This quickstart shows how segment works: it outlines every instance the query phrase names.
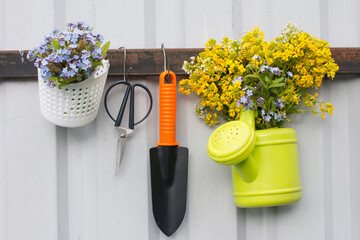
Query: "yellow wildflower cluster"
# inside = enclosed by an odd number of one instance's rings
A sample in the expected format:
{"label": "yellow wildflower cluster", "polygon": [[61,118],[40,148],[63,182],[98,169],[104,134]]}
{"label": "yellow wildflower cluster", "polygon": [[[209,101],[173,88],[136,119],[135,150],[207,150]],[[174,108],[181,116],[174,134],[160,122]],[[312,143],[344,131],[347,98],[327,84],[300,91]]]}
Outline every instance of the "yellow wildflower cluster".
{"label": "yellow wildflower cluster", "polygon": [[294,76],[294,85],[301,88],[318,88],[321,84],[324,76],[334,78],[336,71],[338,71],[338,65],[334,63],[334,59],[331,56],[330,46],[325,40],[319,40],[315,37],[310,36],[310,34],[299,30],[291,24],[280,37],[275,39],[274,47],[270,50],[274,53],[272,55],[274,63],[281,65],[286,66],[286,70],[292,72]]}
{"label": "yellow wildflower cluster", "polygon": [[[183,68],[185,72],[189,74],[189,78],[181,81],[179,91],[186,95],[193,92],[201,96],[200,106],[196,106],[198,115],[203,117],[209,126],[218,123],[218,114],[227,121],[238,120],[242,109],[251,109],[257,111],[256,128],[261,129],[277,126],[281,127],[284,121],[288,119],[289,114],[305,111],[310,111],[325,118],[325,113],[332,115],[334,110],[330,103],[325,104],[317,100],[317,93],[311,95],[307,93],[310,89],[317,89],[325,76],[333,78],[339,67],[332,58],[328,43],[300,30],[290,23],[285,28],[280,36],[269,42],[264,39],[264,33],[257,27],[245,35],[238,41],[225,38],[218,44],[214,39],[210,39],[205,45],[205,50],[189,61],[185,61]],[[302,106],[307,106],[312,110],[302,110]]]}

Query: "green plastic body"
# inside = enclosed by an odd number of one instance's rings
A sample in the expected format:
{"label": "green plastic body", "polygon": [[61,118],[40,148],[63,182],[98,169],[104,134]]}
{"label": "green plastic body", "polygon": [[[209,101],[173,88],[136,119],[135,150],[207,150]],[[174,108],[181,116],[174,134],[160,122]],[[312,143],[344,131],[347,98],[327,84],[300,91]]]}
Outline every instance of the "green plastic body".
{"label": "green plastic body", "polygon": [[238,207],[248,208],[257,207],[277,206],[295,203],[301,199],[301,189],[297,144],[296,132],[290,128],[275,128],[255,131],[255,112],[250,110],[242,112],[240,121],[235,121],[224,124],[214,131],[208,141],[208,155],[216,162],[223,165],[231,165],[234,191],[233,193],[235,202]]}
{"label": "green plastic body", "polygon": [[[251,155],[257,167],[257,176],[255,180],[249,183],[242,178],[236,166],[232,165],[233,192],[235,204],[239,207],[247,208],[275,206],[285,205],[297,202],[301,199],[301,187],[298,154],[296,134],[294,130],[290,128],[276,128],[272,129],[262,130],[255,131],[256,141],[255,147]],[[248,159],[242,162],[248,161]]]}

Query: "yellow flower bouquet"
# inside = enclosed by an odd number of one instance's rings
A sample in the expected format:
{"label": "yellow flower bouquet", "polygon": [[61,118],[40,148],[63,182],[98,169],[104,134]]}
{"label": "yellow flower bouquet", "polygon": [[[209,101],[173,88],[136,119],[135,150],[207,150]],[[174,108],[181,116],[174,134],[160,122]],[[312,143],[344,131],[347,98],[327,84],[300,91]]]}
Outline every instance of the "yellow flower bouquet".
{"label": "yellow flower bouquet", "polygon": [[218,117],[220,116],[226,121],[239,120],[241,111],[250,109],[256,111],[256,129],[266,129],[274,127],[282,127],[285,121],[289,121],[289,115],[293,113],[299,113],[303,111],[309,111],[315,114],[319,114],[324,118],[325,114],[332,115],[334,110],[331,104],[318,100],[316,91],[321,85],[324,77],[334,78],[338,66],[331,57],[330,46],[326,41],[320,40],[301,30],[291,23],[284,28],[280,36],[268,42],[264,38],[264,33],[260,31],[258,27],[244,35],[241,40],[233,40],[226,38],[219,44],[212,38],[206,43],[206,49],[196,57],[191,57],[190,61],[185,61],[183,67],[184,71],[189,74],[188,79],[181,80],[179,91],[185,94],[193,92],[201,96],[201,103],[195,107],[197,114],[204,119],[209,126],[219,122]]}

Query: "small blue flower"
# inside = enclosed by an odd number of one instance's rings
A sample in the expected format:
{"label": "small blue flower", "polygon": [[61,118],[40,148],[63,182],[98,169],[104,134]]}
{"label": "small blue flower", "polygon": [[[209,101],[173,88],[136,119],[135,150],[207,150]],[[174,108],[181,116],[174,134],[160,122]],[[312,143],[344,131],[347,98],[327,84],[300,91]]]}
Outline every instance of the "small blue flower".
{"label": "small blue flower", "polygon": [[67,23],[67,27],[71,29],[77,26],[75,25],[77,24],[72,23]]}
{"label": "small blue flower", "polygon": [[281,115],[282,114],[274,114],[274,119],[277,121],[281,121],[282,120]]}
{"label": "small blue flower", "polygon": [[50,88],[52,88],[56,87],[56,86],[55,82],[48,80],[47,82],[47,86]]}
{"label": "small blue flower", "polygon": [[78,45],[77,43],[73,43],[69,45],[69,48],[74,49],[75,49],[79,46]]}
{"label": "small blue flower", "polygon": [[89,25],[88,25],[84,22],[77,22],[77,26],[79,30],[81,30],[90,31],[91,29]]}
{"label": "small blue flower", "polygon": [[255,55],[251,58],[258,61],[260,61],[261,58],[259,57],[261,56]]}
{"label": "small blue flower", "polygon": [[99,42],[100,41],[102,44],[104,42],[104,38],[101,34],[97,34],[97,38]]}
{"label": "small blue flower", "polygon": [[40,62],[42,61],[38,58],[37,58],[34,63],[34,66],[38,68],[40,67]]}
{"label": "small blue flower", "polygon": [[246,104],[248,102],[248,98],[247,100],[246,96],[242,96],[240,99],[240,102],[244,104]]}
{"label": "small blue flower", "polygon": [[41,63],[43,66],[44,66],[48,65],[48,61],[45,59],[43,59]]}
{"label": "small blue flower", "polygon": [[27,59],[31,61],[35,60],[35,55],[34,50],[30,50],[27,55]]}
{"label": "small blue flower", "polygon": [[241,104],[240,100],[237,100],[237,107],[239,108]]}
{"label": "small blue flower", "polygon": [[86,77],[90,77],[92,75],[93,71],[89,71],[85,72]]}
{"label": "small blue flower", "polygon": [[61,73],[60,72],[60,77],[64,77],[62,78],[67,79],[74,76],[75,74],[76,73],[72,70],[68,70],[68,68],[66,67],[64,68],[63,69]]}
{"label": "small blue flower", "polygon": [[49,69],[50,68],[44,67],[42,67],[41,70],[41,74],[45,79],[46,77],[46,79],[51,77],[52,75]]}
{"label": "small blue flower", "polygon": [[69,72],[68,70],[68,75],[69,77],[73,77],[75,74],[76,73],[72,70],[70,70]]}
{"label": "small blue flower", "polygon": [[86,42],[90,43],[90,46],[94,46],[97,42],[96,40],[97,40],[94,36],[90,35],[91,36],[83,34],[85,39],[86,39]]}
{"label": "small blue flower", "polygon": [[273,75],[278,75],[278,77],[281,73],[281,70],[277,67],[271,67],[270,69],[271,73],[275,74]]}
{"label": "small blue flower", "polygon": [[265,116],[264,120],[268,122],[271,120],[271,116],[270,115],[266,115],[268,116]]}
{"label": "small blue flower", "polygon": [[79,69],[78,68],[76,64],[75,63],[71,63],[69,66],[70,68],[76,72],[78,72]]}
{"label": "small blue flower", "polygon": [[84,49],[81,51],[82,55],[81,58],[84,59],[86,59],[90,57],[90,51]]}
{"label": "small blue flower", "polygon": [[260,67],[260,72],[263,73],[264,73],[266,69],[264,65]]}
{"label": "small blue flower", "polygon": [[67,79],[69,78],[69,72],[66,66],[65,69],[64,67],[61,73],[60,72],[60,77],[64,77],[62,78]]}
{"label": "small blue flower", "polygon": [[81,61],[77,61],[76,63],[75,61],[76,66],[80,69],[83,69],[84,65]]}
{"label": "small blue flower", "polygon": [[281,109],[282,108],[285,106],[284,103],[281,98],[278,98],[278,107],[279,105]]}
{"label": "small blue flower", "polygon": [[274,115],[274,112],[270,110],[269,113],[270,115]]}
{"label": "small blue flower", "polygon": [[94,58],[97,59],[102,59],[103,57],[103,55],[101,53],[101,49],[99,47],[95,47],[93,53],[92,53]]}
{"label": "small blue flower", "polygon": [[244,81],[243,80],[243,77],[241,76],[239,76],[235,78],[232,82],[232,84],[234,84],[239,81],[240,82]]}
{"label": "small blue flower", "polygon": [[47,58],[52,62],[56,63],[60,63],[60,60],[58,56],[55,52],[54,52],[50,54]]}
{"label": "small blue flower", "polygon": [[66,55],[70,56],[71,55],[71,51],[68,49],[64,49],[63,52],[64,55]]}
{"label": "small blue flower", "polygon": [[64,40],[66,41],[70,41],[71,37],[71,33],[65,32],[64,36]]}
{"label": "small blue flower", "polygon": [[70,42],[71,41],[73,43],[77,43],[78,42],[79,34],[77,33],[73,33],[71,36]]}
{"label": "small blue flower", "polygon": [[55,36],[60,33],[60,30],[56,29],[54,29],[51,33],[46,36],[48,37],[53,38],[57,37]]}
{"label": "small blue flower", "polygon": [[262,116],[265,116],[266,113],[264,109],[262,109],[261,112]]}
{"label": "small blue flower", "polygon": [[267,70],[272,69],[270,67],[266,65],[262,65],[260,68],[260,72],[263,73]]}
{"label": "small blue flower", "polygon": [[246,91],[246,95],[250,97],[251,96],[253,95],[253,91],[249,89],[249,90]]}
{"label": "small blue flower", "polygon": [[87,70],[87,69],[91,68],[91,62],[87,59],[83,59],[82,64],[83,64],[82,68],[83,70]]}
{"label": "small blue flower", "polygon": [[249,110],[249,107],[250,109],[253,105],[253,101],[251,99],[245,107],[245,110]]}
{"label": "small blue flower", "polygon": [[58,59],[60,63],[61,62],[66,61],[66,56],[64,55],[58,55]]}
{"label": "small blue flower", "polygon": [[46,54],[49,49],[47,46],[48,45],[41,45],[35,50],[37,51],[41,54]]}
{"label": "small blue flower", "polygon": [[291,79],[293,77],[293,73],[289,71],[286,73]]}
{"label": "small blue flower", "polygon": [[257,101],[257,105],[260,106],[264,104],[264,98],[260,97],[259,97]]}

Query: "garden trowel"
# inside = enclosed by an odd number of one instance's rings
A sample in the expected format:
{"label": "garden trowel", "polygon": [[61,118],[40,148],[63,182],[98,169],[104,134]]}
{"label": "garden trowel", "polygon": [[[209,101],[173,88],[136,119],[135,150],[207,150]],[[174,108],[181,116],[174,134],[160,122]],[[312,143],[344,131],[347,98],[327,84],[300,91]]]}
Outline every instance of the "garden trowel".
{"label": "garden trowel", "polygon": [[[160,141],[156,144],[159,146],[150,149],[151,186],[152,190],[152,202],[154,218],[159,228],[165,235],[170,236],[178,229],[182,222],[186,211],[187,187],[188,165],[188,149],[184,147],[180,147],[176,140],[176,77],[174,73],[170,71],[164,71],[160,76],[159,84],[160,90]],[[169,73],[171,77],[171,83],[165,83],[164,79]]]}

